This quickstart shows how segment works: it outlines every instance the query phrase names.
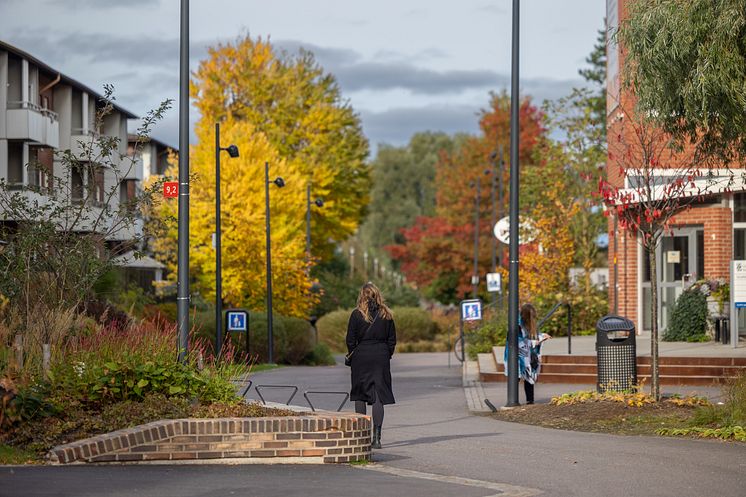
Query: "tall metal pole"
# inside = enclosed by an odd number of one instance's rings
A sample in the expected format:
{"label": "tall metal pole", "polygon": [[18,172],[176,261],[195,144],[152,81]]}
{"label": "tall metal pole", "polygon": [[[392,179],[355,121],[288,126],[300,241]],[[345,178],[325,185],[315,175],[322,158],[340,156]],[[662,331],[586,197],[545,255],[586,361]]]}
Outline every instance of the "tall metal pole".
{"label": "tall metal pole", "polygon": [[476,299],[478,295],[479,283],[478,261],[479,253],[479,221],[480,199],[480,178],[477,176],[476,183],[475,212],[474,233],[474,265],[472,278],[473,292],[473,298]]}
{"label": "tall metal pole", "polygon": [[[498,219],[502,219],[503,215],[504,193],[504,166],[505,166],[503,150],[503,146],[502,143],[499,147],[498,180]],[[500,310],[503,310],[503,284],[501,279],[500,287],[500,291],[498,295],[498,301]],[[498,265],[503,268],[503,248],[500,244],[498,258]]]}
{"label": "tall metal pole", "polygon": [[307,185],[307,200],[306,223],[306,264],[310,274],[311,245],[311,184],[310,181]]}
{"label": "tall metal pole", "polygon": [[507,406],[518,406],[518,347],[519,285],[519,164],[519,41],[519,0],[513,0],[512,9],[512,59],[511,92],[510,145],[510,203],[509,256],[510,260],[509,277],[508,354],[508,381]]}
{"label": "tall metal pole", "polygon": [[221,205],[220,174],[220,155],[221,151],[220,140],[220,123],[215,123],[215,156],[216,178],[216,239],[215,243],[216,257],[216,293],[215,300],[216,322],[216,357],[220,357],[222,346],[222,277],[221,244]]}
{"label": "tall metal pole", "polygon": [[270,221],[269,178],[269,163],[265,161],[265,210],[266,232],[266,263],[267,285],[267,319],[268,341],[268,363],[273,364],[273,319],[272,294],[271,250]]}
{"label": "tall metal pole", "polygon": [[[499,173],[493,158],[491,181],[491,217],[490,232],[493,230],[496,223],[496,193],[497,175]],[[491,272],[495,273],[497,269],[497,240],[494,235],[490,236],[491,242]],[[492,292],[492,304],[496,311],[497,292]]]}
{"label": "tall metal pole", "polygon": [[178,360],[182,363],[186,361],[188,350],[189,316],[189,180],[189,0],[181,0],[180,15],[180,66],[179,105],[179,161],[178,239],[177,268],[177,311],[178,333]]}

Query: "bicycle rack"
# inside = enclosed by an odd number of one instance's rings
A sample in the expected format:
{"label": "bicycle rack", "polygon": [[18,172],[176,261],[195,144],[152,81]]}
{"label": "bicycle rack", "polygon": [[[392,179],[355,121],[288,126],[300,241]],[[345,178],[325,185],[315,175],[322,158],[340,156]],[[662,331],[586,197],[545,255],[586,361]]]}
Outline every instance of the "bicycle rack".
{"label": "bicycle rack", "polygon": [[294,397],[297,393],[299,389],[297,386],[291,385],[256,385],[255,389],[260,398],[262,403],[266,405],[266,401],[261,393],[261,388],[274,388],[289,389],[293,389],[293,393],[290,396],[285,405],[290,405],[290,403]]}
{"label": "bicycle rack", "polygon": [[244,399],[248,392],[251,388],[253,384],[253,382],[252,380],[248,380],[248,384],[247,388],[243,391],[242,396]]}
{"label": "bicycle rack", "polygon": [[331,391],[304,391],[303,395],[314,413],[316,410],[309,397],[308,394],[317,394],[340,395],[344,395],[344,399],[341,403],[337,409],[337,412],[341,411],[345,404],[349,399],[349,392]]}

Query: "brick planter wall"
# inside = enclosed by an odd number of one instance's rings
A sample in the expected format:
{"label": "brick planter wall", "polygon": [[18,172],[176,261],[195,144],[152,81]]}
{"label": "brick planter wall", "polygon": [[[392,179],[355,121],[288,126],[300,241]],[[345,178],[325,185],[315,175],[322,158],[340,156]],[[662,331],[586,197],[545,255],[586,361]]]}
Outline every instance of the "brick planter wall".
{"label": "brick planter wall", "polygon": [[55,447],[47,456],[51,463],[149,461],[215,459],[228,458],[276,458],[274,462],[342,463],[369,460],[370,452],[371,421],[369,417],[356,414],[326,413],[328,414],[279,417],[162,420]]}

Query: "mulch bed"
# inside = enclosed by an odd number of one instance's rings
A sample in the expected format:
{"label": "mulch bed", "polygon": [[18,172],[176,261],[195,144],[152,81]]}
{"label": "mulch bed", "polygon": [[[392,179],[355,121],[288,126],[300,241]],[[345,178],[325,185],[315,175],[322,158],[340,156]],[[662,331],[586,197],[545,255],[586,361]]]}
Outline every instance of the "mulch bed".
{"label": "mulch bed", "polygon": [[654,404],[647,404],[641,407],[630,407],[620,402],[608,401],[594,401],[562,405],[542,404],[526,405],[489,414],[490,417],[504,421],[535,425],[550,428],[577,431],[611,433],[629,435],[656,435],[655,431],[660,428],[683,426],[693,415],[695,408],[688,406],[678,406],[668,402],[662,402]]}

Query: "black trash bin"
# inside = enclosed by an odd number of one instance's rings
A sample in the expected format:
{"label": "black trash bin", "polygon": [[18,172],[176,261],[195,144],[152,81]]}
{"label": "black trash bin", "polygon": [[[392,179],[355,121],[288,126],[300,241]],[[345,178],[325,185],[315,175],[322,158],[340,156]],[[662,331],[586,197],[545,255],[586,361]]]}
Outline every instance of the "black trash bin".
{"label": "black trash bin", "polygon": [[610,315],[599,320],[596,327],[597,377],[597,391],[602,392],[609,390],[630,390],[637,384],[635,327],[632,321],[624,317]]}

